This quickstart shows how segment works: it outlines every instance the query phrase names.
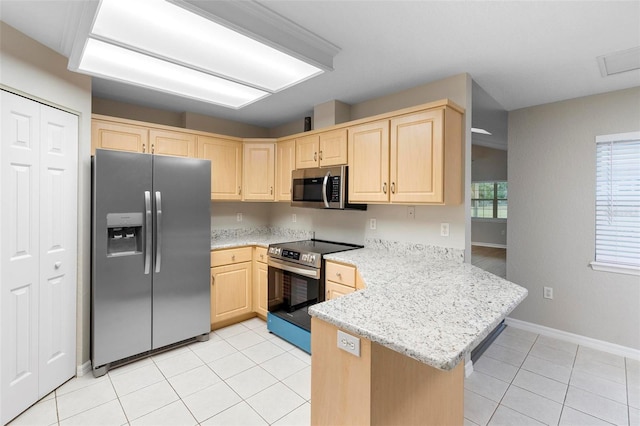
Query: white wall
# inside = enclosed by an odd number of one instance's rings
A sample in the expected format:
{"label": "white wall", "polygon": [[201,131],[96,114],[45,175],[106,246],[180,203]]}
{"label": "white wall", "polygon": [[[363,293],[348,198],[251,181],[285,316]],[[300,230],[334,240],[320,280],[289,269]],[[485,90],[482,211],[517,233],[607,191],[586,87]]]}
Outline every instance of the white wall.
{"label": "white wall", "polygon": [[[640,88],[624,90],[512,111],[509,115],[509,226],[507,262],[507,279],[528,288],[530,294],[512,314],[514,318],[640,350],[640,279],[636,276],[594,271],[587,265],[594,260],[595,242],[595,136],[600,135],[636,131],[640,130]],[[543,286],[554,287],[554,300],[542,299]]]}
{"label": "white wall", "polygon": [[0,20],[0,84],[4,88],[41,102],[70,112],[79,116],[79,164],[78,189],[79,193],[78,220],[78,265],[77,356],[76,363],[80,365],[89,360],[90,302],[90,189],[91,106],[91,79],[86,76],[68,71],[66,58],[31,39]]}

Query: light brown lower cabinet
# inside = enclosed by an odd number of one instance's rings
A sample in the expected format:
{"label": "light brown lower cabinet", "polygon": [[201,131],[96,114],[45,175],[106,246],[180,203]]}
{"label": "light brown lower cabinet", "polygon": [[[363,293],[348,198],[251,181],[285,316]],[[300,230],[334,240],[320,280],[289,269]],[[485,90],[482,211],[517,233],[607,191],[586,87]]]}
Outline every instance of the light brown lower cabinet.
{"label": "light brown lower cabinet", "polygon": [[326,261],[325,278],[325,300],[331,300],[341,296],[355,292],[357,290],[364,288],[364,284],[355,267],[351,265],[348,265],[333,261]]}
{"label": "light brown lower cabinet", "polygon": [[212,330],[249,318],[253,315],[252,284],[252,247],[242,247],[244,248],[213,251],[211,255],[211,326]]}
{"label": "light brown lower cabinet", "polygon": [[360,338],[360,356],[355,356],[336,346],[338,328],[317,318],[312,318],[311,349],[312,353],[311,374],[311,424],[319,426],[362,425],[462,425],[464,421],[463,389],[464,379],[464,362],[449,371],[439,370],[364,338]]}
{"label": "light brown lower cabinet", "polygon": [[268,270],[266,248],[261,247],[257,247],[254,249],[253,292],[253,309],[262,319],[266,320],[268,309]]}

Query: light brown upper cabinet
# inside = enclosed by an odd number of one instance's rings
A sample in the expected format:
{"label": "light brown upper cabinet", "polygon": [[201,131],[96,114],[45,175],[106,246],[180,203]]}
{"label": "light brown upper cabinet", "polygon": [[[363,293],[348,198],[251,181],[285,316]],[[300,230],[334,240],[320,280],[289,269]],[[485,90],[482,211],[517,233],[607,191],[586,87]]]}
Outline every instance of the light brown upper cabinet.
{"label": "light brown upper cabinet", "polygon": [[242,198],[242,156],[243,146],[240,141],[230,140],[198,135],[197,140],[198,158],[208,159],[211,160],[212,173],[211,174],[211,200],[236,200],[240,201]]}
{"label": "light brown upper cabinet", "polygon": [[290,201],[291,197],[292,171],[296,168],[295,139],[291,139],[277,142],[276,151],[276,201]]}
{"label": "light brown upper cabinet", "polygon": [[349,197],[351,202],[414,204],[460,204],[462,199],[462,115],[457,111],[448,107],[443,107],[412,113],[349,128],[349,139],[348,144],[350,173],[349,178]]}
{"label": "light brown upper cabinet", "polygon": [[92,146],[91,153],[95,155],[95,148],[143,153],[146,152],[151,152],[149,142],[149,131],[146,127],[107,121],[92,119]]}
{"label": "light brown upper cabinet", "polygon": [[349,157],[349,202],[389,202],[389,120],[381,120],[352,127],[348,129],[349,137],[348,145]]}
{"label": "light brown upper cabinet", "polygon": [[275,200],[275,142],[248,142],[244,141],[243,168],[243,199],[247,201],[271,201]]}
{"label": "light brown upper cabinet", "polygon": [[347,164],[347,129],[337,129],[296,139],[296,169],[329,166]]}
{"label": "light brown upper cabinet", "polygon": [[197,156],[196,143],[196,136],[190,133],[174,131],[155,129],[151,128],[149,132],[149,137],[151,144],[151,152],[155,154],[176,156],[185,157],[191,157],[195,158]]}

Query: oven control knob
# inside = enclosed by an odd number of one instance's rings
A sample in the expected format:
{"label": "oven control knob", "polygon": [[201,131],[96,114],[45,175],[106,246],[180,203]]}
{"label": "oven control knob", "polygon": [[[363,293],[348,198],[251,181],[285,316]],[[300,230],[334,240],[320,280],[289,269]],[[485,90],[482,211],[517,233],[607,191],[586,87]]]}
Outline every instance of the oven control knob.
{"label": "oven control knob", "polygon": [[316,257],[315,255],[309,255],[308,261],[310,262],[308,263],[315,263]]}
{"label": "oven control knob", "polygon": [[310,255],[308,254],[302,254],[302,256],[301,260],[305,262],[308,262],[310,257]]}

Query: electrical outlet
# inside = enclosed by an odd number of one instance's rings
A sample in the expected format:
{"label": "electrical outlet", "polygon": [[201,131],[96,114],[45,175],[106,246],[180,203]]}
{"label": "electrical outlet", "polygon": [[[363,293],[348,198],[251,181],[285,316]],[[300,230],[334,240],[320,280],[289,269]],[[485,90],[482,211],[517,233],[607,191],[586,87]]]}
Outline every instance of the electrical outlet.
{"label": "electrical outlet", "polygon": [[369,227],[371,230],[375,230],[377,226],[375,218],[371,218],[369,223]]}
{"label": "electrical outlet", "polygon": [[548,299],[553,299],[553,288],[551,287],[544,287],[543,290],[543,298]]}
{"label": "electrical outlet", "polygon": [[359,338],[346,333],[338,329],[337,334],[337,347],[360,358],[360,340]]}
{"label": "electrical outlet", "polygon": [[409,219],[415,219],[415,206],[408,206],[407,211],[408,220]]}
{"label": "electrical outlet", "polygon": [[295,223],[297,222],[297,216],[294,212],[292,215],[292,222]]}
{"label": "electrical outlet", "polygon": [[448,237],[450,233],[450,227],[449,223],[441,223],[440,231],[440,235],[443,237]]}
{"label": "electrical outlet", "polygon": [[243,218],[243,214],[241,213],[237,213],[236,217],[237,221],[238,222],[242,222]]}

